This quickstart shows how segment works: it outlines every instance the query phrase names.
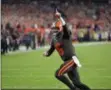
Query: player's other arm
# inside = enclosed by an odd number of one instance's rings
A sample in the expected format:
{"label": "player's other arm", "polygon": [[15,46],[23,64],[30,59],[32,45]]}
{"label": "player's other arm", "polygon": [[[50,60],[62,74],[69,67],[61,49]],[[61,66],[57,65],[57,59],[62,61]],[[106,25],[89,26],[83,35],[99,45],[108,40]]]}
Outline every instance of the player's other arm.
{"label": "player's other arm", "polygon": [[53,44],[51,42],[51,45],[49,49],[49,50],[46,51],[42,54],[47,57],[49,56],[54,52],[55,48]]}

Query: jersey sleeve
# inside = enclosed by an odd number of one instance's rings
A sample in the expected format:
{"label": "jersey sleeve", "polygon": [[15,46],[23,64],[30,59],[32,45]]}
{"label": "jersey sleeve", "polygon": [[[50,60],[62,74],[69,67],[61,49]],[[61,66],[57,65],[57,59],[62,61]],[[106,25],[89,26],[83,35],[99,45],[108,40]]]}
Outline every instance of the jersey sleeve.
{"label": "jersey sleeve", "polygon": [[71,37],[71,33],[69,29],[68,31],[68,28],[66,24],[63,26],[63,31],[64,35],[63,33],[63,38],[68,39]]}
{"label": "jersey sleeve", "polygon": [[54,43],[55,42],[51,41],[50,47],[48,51],[47,52],[47,56],[50,56],[54,51],[55,50]]}
{"label": "jersey sleeve", "polygon": [[61,16],[60,19],[62,23],[62,31],[64,34],[63,33],[63,38],[68,39],[70,38],[71,34],[70,29],[69,31],[67,25],[65,21]]}

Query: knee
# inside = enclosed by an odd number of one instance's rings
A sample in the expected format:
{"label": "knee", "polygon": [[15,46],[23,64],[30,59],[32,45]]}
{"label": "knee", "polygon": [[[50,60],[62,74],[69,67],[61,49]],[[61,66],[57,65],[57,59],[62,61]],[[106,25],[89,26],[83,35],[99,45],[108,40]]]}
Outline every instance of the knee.
{"label": "knee", "polygon": [[58,69],[55,73],[55,77],[59,79],[59,77],[60,79],[62,75],[59,75],[59,71]]}

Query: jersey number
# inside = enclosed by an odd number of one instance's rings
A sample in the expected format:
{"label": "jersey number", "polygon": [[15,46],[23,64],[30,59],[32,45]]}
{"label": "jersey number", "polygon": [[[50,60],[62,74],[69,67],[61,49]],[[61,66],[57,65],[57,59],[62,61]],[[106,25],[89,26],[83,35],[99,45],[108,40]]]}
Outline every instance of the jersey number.
{"label": "jersey number", "polygon": [[65,53],[64,52],[63,48],[61,48],[61,44],[60,43],[56,43],[55,47],[57,51],[58,51],[61,56]]}

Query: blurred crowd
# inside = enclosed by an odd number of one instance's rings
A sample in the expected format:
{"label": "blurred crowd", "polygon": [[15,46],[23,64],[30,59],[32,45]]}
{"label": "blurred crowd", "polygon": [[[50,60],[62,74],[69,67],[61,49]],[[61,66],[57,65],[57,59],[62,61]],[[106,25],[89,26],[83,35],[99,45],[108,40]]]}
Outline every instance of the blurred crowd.
{"label": "blurred crowd", "polygon": [[6,4],[2,4],[1,7],[2,22],[1,29],[1,35],[2,53],[6,53],[5,52],[18,50],[20,45],[25,45],[27,49],[30,47],[33,49],[37,48],[35,47],[40,47],[45,45],[49,43],[51,39],[51,34],[50,32],[52,23],[54,20],[54,7],[56,6],[64,12],[67,17],[68,26],[72,32],[72,40],[75,41],[81,42],[88,41],[111,41],[111,5],[109,4],[104,4],[88,3],[80,2],[78,3],[73,1],[67,0],[63,3],[62,0],[49,0],[46,4],[45,0],[40,0],[36,1],[33,1],[29,3]]}

